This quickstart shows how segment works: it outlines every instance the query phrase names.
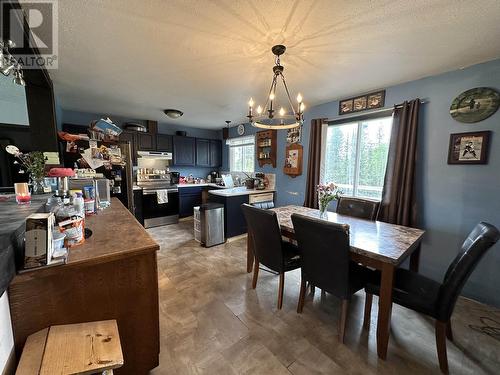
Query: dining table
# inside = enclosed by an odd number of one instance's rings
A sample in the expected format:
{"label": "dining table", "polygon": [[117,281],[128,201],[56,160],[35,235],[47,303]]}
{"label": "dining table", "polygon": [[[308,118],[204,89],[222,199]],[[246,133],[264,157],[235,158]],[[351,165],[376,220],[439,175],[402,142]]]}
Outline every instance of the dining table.
{"label": "dining table", "polygon": [[[379,221],[372,221],[339,214],[332,212],[326,212],[322,217],[319,210],[300,206],[290,205],[271,209],[276,213],[282,236],[291,239],[295,238],[293,225],[291,218],[292,214],[299,214],[336,223],[349,225],[350,241],[350,257],[353,262],[381,271],[381,281],[379,301],[379,309],[377,325],[377,353],[379,358],[386,360],[389,339],[392,304],[392,297],[395,271],[403,262],[409,258],[409,266],[412,271],[418,272],[420,252],[420,245],[425,231],[420,229],[387,223]],[[254,259],[252,236],[247,236],[247,273],[252,271]]]}

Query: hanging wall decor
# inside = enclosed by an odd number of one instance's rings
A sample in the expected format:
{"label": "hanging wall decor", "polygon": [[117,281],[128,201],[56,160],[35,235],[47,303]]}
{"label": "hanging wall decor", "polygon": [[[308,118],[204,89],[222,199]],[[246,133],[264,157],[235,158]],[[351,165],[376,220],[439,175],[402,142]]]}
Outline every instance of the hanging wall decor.
{"label": "hanging wall decor", "polygon": [[362,95],[355,97],[339,101],[339,115],[340,115],[374,109],[383,107],[385,103],[385,90],[380,90],[382,91],[373,92],[369,94]]}
{"label": "hanging wall decor", "polygon": [[450,139],[448,159],[448,164],[487,164],[488,149],[490,133],[490,131],[482,131],[480,132],[472,132],[452,134],[450,135]]}
{"label": "hanging wall decor", "polygon": [[295,143],[296,144],[291,144],[286,147],[285,156],[285,165],[283,169],[284,174],[294,177],[298,176],[302,174],[303,152],[303,146]]}
{"label": "hanging wall decor", "polygon": [[301,140],[302,126],[298,126],[298,127],[287,129],[286,142],[287,144],[300,143]]}
{"label": "hanging wall decor", "polygon": [[484,87],[478,87],[466,91],[457,96],[453,101],[450,107],[450,114],[456,121],[467,123],[475,123],[483,120],[494,114],[497,110],[500,104],[500,95],[495,89]]}

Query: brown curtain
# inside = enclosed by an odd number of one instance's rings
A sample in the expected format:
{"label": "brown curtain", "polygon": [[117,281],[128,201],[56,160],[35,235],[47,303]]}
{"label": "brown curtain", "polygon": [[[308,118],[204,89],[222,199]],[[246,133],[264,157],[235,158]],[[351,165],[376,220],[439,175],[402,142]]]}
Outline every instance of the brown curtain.
{"label": "brown curtain", "polygon": [[324,122],[324,119],[313,119],[311,122],[309,146],[309,151],[307,175],[305,196],[304,207],[318,208],[317,187],[320,181],[321,159],[321,148],[322,142],[321,138],[322,132],[322,126]]}
{"label": "brown curtain", "polygon": [[401,105],[396,106],[394,110],[393,121],[393,126],[391,136],[386,173],[384,182],[381,205],[378,216],[378,220],[400,225],[409,226],[415,226],[417,223],[417,213],[415,187],[415,167],[417,156],[417,133],[419,117],[420,99],[416,99],[409,102],[405,102]]}

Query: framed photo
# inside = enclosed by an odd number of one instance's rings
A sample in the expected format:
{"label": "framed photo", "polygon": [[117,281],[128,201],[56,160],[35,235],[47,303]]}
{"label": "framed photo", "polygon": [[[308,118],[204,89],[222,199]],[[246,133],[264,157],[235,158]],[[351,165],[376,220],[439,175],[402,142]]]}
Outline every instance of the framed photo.
{"label": "framed photo", "polygon": [[385,102],[385,91],[386,90],[382,91],[371,94],[368,95],[367,104],[367,108],[369,109],[380,108],[384,106]]}
{"label": "framed photo", "polygon": [[355,112],[365,110],[367,107],[367,97],[365,96],[361,97],[359,97],[354,99],[354,110]]}
{"label": "framed photo", "polygon": [[303,146],[296,143],[287,146],[285,152],[285,164],[283,170],[284,174],[294,177],[298,176],[302,174],[303,152]]}
{"label": "framed photo", "polygon": [[346,100],[340,101],[339,106],[339,113],[340,115],[353,112],[353,99],[350,99]]}
{"label": "framed photo", "polygon": [[363,111],[372,109],[384,107],[385,103],[385,90],[379,91],[339,101],[339,115]]}
{"label": "framed photo", "polygon": [[480,132],[473,132],[450,134],[450,140],[448,158],[448,164],[486,164],[487,162],[490,131],[482,131]]}
{"label": "framed photo", "polygon": [[302,126],[297,126],[297,127],[289,129],[287,129],[286,144],[300,143],[301,139]]}

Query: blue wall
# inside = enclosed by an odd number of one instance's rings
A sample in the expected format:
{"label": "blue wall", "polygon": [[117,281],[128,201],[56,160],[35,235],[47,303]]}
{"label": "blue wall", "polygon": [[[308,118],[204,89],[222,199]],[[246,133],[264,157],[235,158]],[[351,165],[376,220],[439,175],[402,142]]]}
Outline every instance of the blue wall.
{"label": "blue wall", "polygon": [[[481,86],[491,87],[500,91],[500,59],[467,68],[386,88],[386,108],[418,97],[429,101],[422,107],[419,131],[419,160],[417,178],[420,218],[420,226],[427,230],[422,249],[421,273],[441,281],[447,267],[458,251],[461,244],[475,224],[482,220],[490,222],[500,228],[500,111],[484,121],[474,124],[463,124],[452,119],[449,113],[450,104],[454,97],[468,89]],[[303,132],[304,160],[304,174],[293,179],[282,173],[285,145],[285,130],[278,134],[278,162],[276,170],[266,165],[263,171],[277,174],[277,205],[303,204],[308,154],[310,120],[317,118],[334,118],[338,116],[338,101],[332,101],[306,110]],[[447,165],[447,157],[450,133],[492,130],[488,165]],[[500,294],[497,289],[500,284],[500,244],[497,244],[485,257],[470,278],[464,289],[464,295],[500,307]],[[246,125],[246,134],[255,133],[255,129]],[[237,137],[236,129],[231,128],[230,137]],[[224,153],[225,168],[227,168],[227,147]]]}
{"label": "blue wall", "polygon": [[[108,115],[75,111],[62,109],[56,105],[56,111],[58,128],[62,130],[62,124],[66,123],[78,125],[89,125],[92,121]],[[173,135],[177,131],[186,131],[188,136],[211,139],[221,139],[221,131],[180,126],[174,124],[164,123],[158,123],[158,132],[162,134],[169,134]],[[185,176],[191,174],[195,177],[205,178],[213,168],[189,167],[177,167],[173,166],[171,170],[180,172],[182,176]],[[146,125],[146,120],[141,120],[126,118],[121,116],[109,115],[114,123],[121,126],[123,124],[127,122],[134,122]]]}

